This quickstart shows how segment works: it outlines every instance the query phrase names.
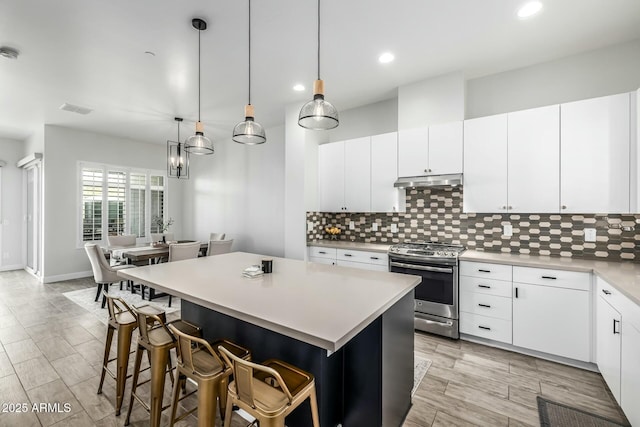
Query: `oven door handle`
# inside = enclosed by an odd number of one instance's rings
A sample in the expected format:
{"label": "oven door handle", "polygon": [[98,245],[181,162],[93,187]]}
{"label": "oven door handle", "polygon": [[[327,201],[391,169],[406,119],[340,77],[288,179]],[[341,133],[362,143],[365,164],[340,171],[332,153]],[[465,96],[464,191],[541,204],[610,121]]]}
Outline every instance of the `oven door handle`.
{"label": "oven door handle", "polygon": [[453,268],[446,268],[427,266],[412,264],[401,263],[395,262],[390,262],[390,266],[395,267],[399,267],[403,268],[434,272],[449,273],[453,273]]}

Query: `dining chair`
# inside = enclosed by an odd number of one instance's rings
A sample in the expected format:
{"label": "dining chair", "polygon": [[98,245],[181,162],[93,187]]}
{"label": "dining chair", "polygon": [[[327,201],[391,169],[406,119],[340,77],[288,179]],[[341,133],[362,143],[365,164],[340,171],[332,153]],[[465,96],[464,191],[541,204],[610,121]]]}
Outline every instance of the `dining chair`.
{"label": "dining chair", "polygon": [[132,234],[126,235],[111,235],[107,236],[107,241],[109,246],[134,246],[136,243],[136,235]]}
{"label": "dining chair", "polygon": [[[130,268],[136,268],[132,265],[123,265],[111,266],[107,260],[103,251],[96,243],[87,243],[84,247],[90,261],[94,277],[94,280],[97,285],[97,293],[94,301],[97,302],[103,288],[107,293],[109,284],[125,281],[117,275],[117,271]],[[106,299],[103,295],[102,308],[105,308]]]}
{"label": "dining chair", "polygon": [[209,256],[228,253],[231,252],[231,248],[233,243],[233,239],[228,240],[210,240],[208,245],[207,256]]}
{"label": "dining chair", "polygon": [[224,240],[225,238],[225,233],[210,233],[210,237],[209,240],[212,241]]}
{"label": "dining chair", "polygon": [[[168,262],[171,262],[197,258],[200,251],[201,242],[197,241],[196,242],[180,243],[175,243],[169,244]],[[169,294],[169,299],[168,306],[171,307],[172,300],[172,296]],[[149,299],[151,300],[152,296],[150,291]]]}

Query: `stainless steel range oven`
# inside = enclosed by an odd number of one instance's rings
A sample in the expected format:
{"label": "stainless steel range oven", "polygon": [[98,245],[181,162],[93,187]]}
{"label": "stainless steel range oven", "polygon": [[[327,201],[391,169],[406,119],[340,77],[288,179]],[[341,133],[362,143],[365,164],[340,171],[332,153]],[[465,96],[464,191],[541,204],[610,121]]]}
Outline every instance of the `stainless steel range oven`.
{"label": "stainless steel range oven", "polygon": [[389,250],[389,266],[391,272],[417,275],[422,277],[422,282],[415,289],[415,329],[453,338],[459,338],[458,279],[458,256],[465,248],[461,246],[436,243],[420,243],[404,243],[392,246]]}

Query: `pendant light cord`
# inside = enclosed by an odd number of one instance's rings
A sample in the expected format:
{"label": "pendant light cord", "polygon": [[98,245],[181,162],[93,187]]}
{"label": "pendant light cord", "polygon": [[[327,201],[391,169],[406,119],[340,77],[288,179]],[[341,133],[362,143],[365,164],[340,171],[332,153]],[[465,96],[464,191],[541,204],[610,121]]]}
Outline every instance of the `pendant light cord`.
{"label": "pendant light cord", "polygon": [[317,24],[318,40],[317,47],[318,45],[317,51],[317,55],[318,71],[317,69],[318,76],[317,80],[320,80],[320,0],[318,0],[317,4],[318,8],[317,19],[318,23]]}
{"label": "pendant light cord", "polygon": [[248,22],[248,39],[249,37],[248,44],[248,104],[251,105],[251,0],[248,0],[248,15],[249,13]]}
{"label": "pendant light cord", "polygon": [[198,36],[199,34],[198,41],[198,105],[198,122],[202,121],[201,120],[200,113],[201,115],[201,33],[202,29],[198,29]]}

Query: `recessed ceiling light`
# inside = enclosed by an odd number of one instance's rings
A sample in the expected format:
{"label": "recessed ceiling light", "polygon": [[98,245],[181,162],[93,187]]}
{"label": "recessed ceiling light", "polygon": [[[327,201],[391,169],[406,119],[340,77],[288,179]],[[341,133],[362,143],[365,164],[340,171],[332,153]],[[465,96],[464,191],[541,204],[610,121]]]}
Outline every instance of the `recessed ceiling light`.
{"label": "recessed ceiling light", "polygon": [[392,62],[395,58],[393,54],[389,52],[384,52],[386,53],[381,54],[378,59],[380,63],[388,63]]}
{"label": "recessed ceiling light", "polygon": [[531,17],[539,13],[543,8],[543,4],[539,1],[529,1],[521,6],[518,10],[516,15],[521,19],[526,19]]}
{"label": "recessed ceiling light", "polygon": [[304,85],[300,84],[296,84],[293,88],[293,90],[298,91],[304,91],[305,89]]}
{"label": "recessed ceiling light", "polygon": [[4,46],[0,48],[0,56],[9,59],[17,59],[19,55],[19,51],[13,48]]}

